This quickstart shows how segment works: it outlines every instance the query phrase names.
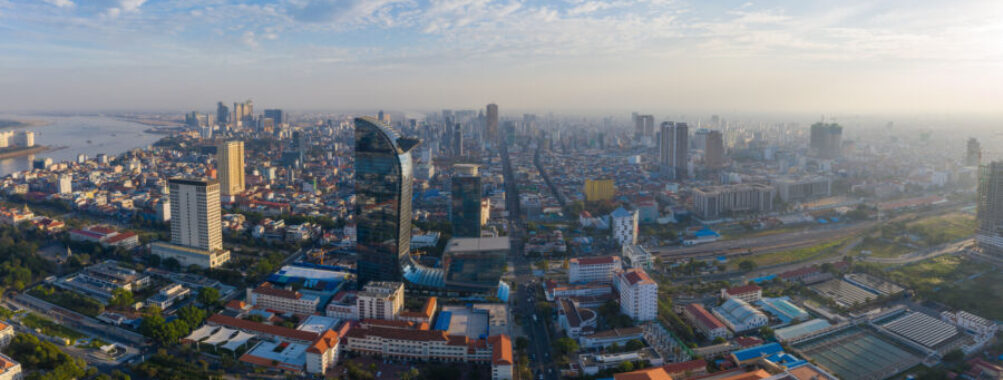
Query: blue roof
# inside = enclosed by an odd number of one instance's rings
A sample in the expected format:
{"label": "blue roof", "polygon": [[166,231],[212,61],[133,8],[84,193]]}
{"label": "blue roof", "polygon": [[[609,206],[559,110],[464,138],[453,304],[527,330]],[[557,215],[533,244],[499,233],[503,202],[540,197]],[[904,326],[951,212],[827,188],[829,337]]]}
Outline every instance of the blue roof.
{"label": "blue roof", "polygon": [[783,352],[782,346],[778,343],[770,343],[758,346],[733,352],[734,357],[740,362],[768,356]]}
{"label": "blue roof", "polygon": [[612,216],[617,218],[624,217],[628,217],[632,214],[621,206],[614,210],[611,214]]}
{"label": "blue roof", "polygon": [[751,281],[757,284],[770,281],[777,277],[774,273],[773,275],[769,275],[756,278],[752,279]]}
{"label": "blue roof", "polygon": [[720,236],[720,234],[706,227],[704,227],[704,228],[695,232],[694,235],[698,237],[711,236]]}
{"label": "blue roof", "polygon": [[817,223],[823,224],[827,224],[828,222],[827,220],[823,218],[819,218],[817,221],[819,222]]}
{"label": "blue roof", "polygon": [[508,284],[502,281],[499,281],[498,289],[496,296],[498,298],[503,302],[508,302],[509,297],[510,293],[510,288]]}
{"label": "blue roof", "polygon": [[444,331],[448,331],[450,325],[452,312],[447,311],[440,312],[433,328],[433,330]]}

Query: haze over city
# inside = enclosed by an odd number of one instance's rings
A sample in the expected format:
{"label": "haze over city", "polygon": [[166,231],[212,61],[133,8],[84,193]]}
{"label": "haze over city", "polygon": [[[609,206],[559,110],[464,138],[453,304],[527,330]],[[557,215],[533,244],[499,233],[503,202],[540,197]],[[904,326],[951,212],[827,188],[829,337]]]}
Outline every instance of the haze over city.
{"label": "haze over city", "polygon": [[755,114],[913,114],[995,118],[1003,88],[1003,3],[996,1],[925,1],[751,2],[641,1],[394,1],[289,0],[285,1],[0,0],[0,87],[0,111],[179,110],[224,99],[251,97],[259,103],[298,109],[343,110],[386,108],[417,111],[495,101],[506,106],[505,110],[615,112],[643,109],[674,114],[732,112]]}

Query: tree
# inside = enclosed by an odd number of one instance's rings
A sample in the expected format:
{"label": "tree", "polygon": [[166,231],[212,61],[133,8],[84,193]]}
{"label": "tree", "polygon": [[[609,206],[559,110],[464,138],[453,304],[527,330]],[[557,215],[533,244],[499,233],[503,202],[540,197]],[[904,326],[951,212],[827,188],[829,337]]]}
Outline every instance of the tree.
{"label": "tree", "polygon": [[117,288],[112,291],[112,296],[109,302],[109,305],[120,308],[126,308],[135,303],[132,292],[124,288]]}
{"label": "tree", "polygon": [[216,288],[212,287],[202,287],[199,291],[197,298],[198,302],[204,305],[209,306],[214,306],[218,304],[220,297],[220,293]]}
{"label": "tree", "polygon": [[407,371],[400,374],[400,379],[403,380],[417,380],[420,378],[420,374],[418,370],[415,368],[411,368],[411,369]]}
{"label": "tree", "polygon": [[624,361],[619,365],[618,370],[620,372],[629,372],[634,370],[634,366],[632,362],[628,361]]}
{"label": "tree", "polygon": [[725,343],[726,341],[726,339],[724,337],[718,336],[714,338],[713,342],[714,344],[718,344]]}
{"label": "tree", "polygon": [[644,343],[637,339],[632,339],[626,343],[625,347],[627,351],[636,351],[641,349],[644,348]]}
{"label": "tree", "polygon": [[575,340],[567,337],[563,337],[555,340],[553,344],[554,349],[564,355],[570,354],[578,351],[579,347]]}
{"label": "tree", "polygon": [[739,263],[739,269],[743,271],[748,272],[756,269],[758,265],[754,262],[750,260],[744,260]]}
{"label": "tree", "polygon": [[762,326],[764,327],[760,328],[760,333],[764,339],[773,339],[774,337],[774,330],[771,328],[767,326]]}
{"label": "tree", "polygon": [[528,348],[530,342],[528,338],[520,336],[516,338],[515,342],[515,346],[517,350],[524,350]]}

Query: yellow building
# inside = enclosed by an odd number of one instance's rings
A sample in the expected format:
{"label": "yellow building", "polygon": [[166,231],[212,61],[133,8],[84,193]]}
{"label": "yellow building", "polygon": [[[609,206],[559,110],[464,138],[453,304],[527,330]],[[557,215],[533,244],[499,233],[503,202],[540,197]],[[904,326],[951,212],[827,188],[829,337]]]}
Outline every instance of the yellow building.
{"label": "yellow building", "polygon": [[218,156],[217,160],[218,176],[221,187],[222,194],[227,196],[240,194],[245,189],[244,156],[244,145],[243,141],[228,141],[221,144],[218,148]]}
{"label": "yellow building", "polygon": [[584,186],[584,190],[586,201],[592,202],[593,201],[610,200],[614,197],[616,190],[613,179],[587,179]]}

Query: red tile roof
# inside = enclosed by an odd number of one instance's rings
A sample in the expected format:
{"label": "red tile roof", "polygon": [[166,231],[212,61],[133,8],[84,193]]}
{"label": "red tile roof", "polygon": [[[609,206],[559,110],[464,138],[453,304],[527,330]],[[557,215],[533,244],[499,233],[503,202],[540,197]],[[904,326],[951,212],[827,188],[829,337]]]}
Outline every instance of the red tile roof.
{"label": "red tile roof", "polygon": [[670,376],[675,375],[683,374],[687,372],[698,372],[701,370],[706,370],[707,362],[702,359],[697,359],[684,362],[674,363],[661,366]]}
{"label": "red tile roof", "polygon": [[576,263],[580,265],[598,265],[611,264],[619,260],[614,256],[606,256],[604,257],[587,257],[573,258],[568,261],[571,263]]}
{"label": "red tile roof", "polygon": [[725,325],[716,318],[710,313],[700,304],[690,304],[685,306],[685,309],[698,320],[696,322],[701,324],[705,329],[712,330],[720,328],[725,328]]}
{"label": "red tile roof", "polygon": [[643,284],[655,284],[655,282],[648,276],[646,272],[639,268],[631,268],[622,274],[630,285]]}
{"label": "red tile roof", "polygon": [[292,299],[300,299],[303,295],[297,291],[288,290],[284,289],[274,288],[271,283],[266,282],[256,288],[253,292],[258,294],[262,294],[270,296],[277,297]]}
{"label": "red tile roof", "polygon": [[730,295],[737,295],[750,293],[758,291],[761,291],[762,288],[757,285],[753,284],[735,287],[727,289],[726,292]]}
{"label": "red tile roof", "polygon": [[215,325],[221,325],[230,327],[241,330],[255,332],[292,339],[300,341],[313,342],[318,338],[319,334],[312,332],[293,329],[279,326],[269,325],[262,323],[239,319],[219,314],[211,315],[207,320],[207,323]]}
{"label": "red tile roof", "polygon": [[370,336],[375,336],[386,339],[420,341],[444,341],[448,342],[449,338],[445,331],[433,330],[415,330],[390,328],[371,326],[353,327],[345,336],[351,338],[365,339]]}

